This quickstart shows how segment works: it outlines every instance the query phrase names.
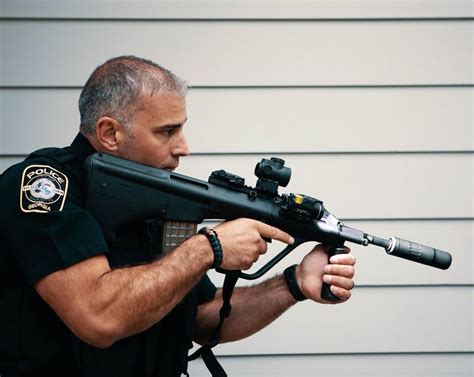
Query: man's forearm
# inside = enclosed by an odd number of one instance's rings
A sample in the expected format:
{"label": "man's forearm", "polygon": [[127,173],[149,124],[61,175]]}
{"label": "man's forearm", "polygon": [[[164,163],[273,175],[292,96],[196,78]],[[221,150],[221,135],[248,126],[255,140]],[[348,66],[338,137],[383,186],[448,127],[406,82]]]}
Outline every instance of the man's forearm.
{"label": "man's forearm", "polygon": [[[269,324],[277,318],[296,302],[289,292],[287,285],[282,275],[278,275],[257,285],[249,287],[240,287],[235,289],[231,299],[232,309],[231,315],[224,322],[220,336],[220,342],[226,342],[235,341],[249,336],[257,332]],[[215,329],[219,321],[219,310],[222,305],[222,290],[219,289],[214,300],[199,307],[197,322],[197,332],[196,341],[202,344],[207,341]]]}
{"label": "man's forearm", "polygon": [[168,255],[150,264],[116,269],[102,275],[97,284],[98,292],[102,292],[103,299],[98,301],[105,319],[109,317],[118,321],[120,330],[121,338],[143,331],[166,316],[200,280],[212,263],[212,253],[209,249],[209,242],[203,237],[197,237],[184,243]]}
{"label": "man's forearm", "polygon": [[196,236],[185,242],[168,255],[152,263],[142,265],[111,270],[106,257],[102,254],[95,256],[46,276],[34,285],[40,295],[53,309],[69,328],[82,340],[97,347],[107,347],[118,340],[145,330],[160,320],[176,306],[183,298],[199,281],[212,263],[213,255],[207,239],[203,236]]}

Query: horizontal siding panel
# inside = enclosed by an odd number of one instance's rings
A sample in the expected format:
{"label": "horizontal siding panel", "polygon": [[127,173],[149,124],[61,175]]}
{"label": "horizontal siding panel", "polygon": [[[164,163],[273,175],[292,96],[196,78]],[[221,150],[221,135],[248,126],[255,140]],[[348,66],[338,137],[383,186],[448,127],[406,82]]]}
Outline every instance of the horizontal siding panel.
{"label": "horizontal siding panel", "polygon": [[[421,155],[414,154],[396,155],[295,155],[291,156],[281,155],[293,171],[292,180],[287,188],[280,190],[280,193],[303,193],[323,200],[329,211],[339,218],[375,219],[424,218],[473,218],[472,194],[473,154]],[[245,184],[254,186],[256,179],[253,175],[253,169],[260,158],[269,156],[247,156],[191,156],[182,160],[178,172],[206,181],[211,171],[223,169],[248,179]],[[0,158],[0,165],[5,169],[9,164],[22,158]]]}
{"label": "horizontal siding panel", "polygon": [[[288,186],[281,191],[307,194],[322,199],[329,210],[340,218],[388,218],[473,217],[472,194],[473,159],[474,154],[435,154],[431,155],[415,154],[369,155],[291,155],[279,154],[286,161],[286,165],[292,168],[292,177]],[[182,159],[178,172],[206,180],[212,170],[224,169],[247,179],[246,184],[254,186],[256,178],[253,171],[256,163],[263,157],[268,158],[270,155],[196,156]]]}
{"label": "horizontal siding panel", "polygon": [[4,169],[5,170],[10,166],[14,164],[23,160],[25,158],[23,157],[0,157],[0,173],[3,173]]}
{"label": "horizontal siding panel", "polygon": [[[229,376],[250,377],[260,377],[264,376],[281,377],[295,376],[300,377],[313,377],[317,376],[332,377],[362,377],[373,376],[396,377],[424,377],[428,376],[445,377],[473,377],[474,371],[473,354],[406,354],[372,355],[359,354],[355,355],[305,355],[247,356],[219,357],[220,361]],[[189,374],[194,377],[208,377],[209,373],[201,359],[189,363]]]}
{"label": "horizontal siding panel", "polygon": [[[374,246],[365,247],[351,243],[347,243],[357,260],[355,281],[356,287],[364,288],[370,286],[443,285],[474,285],[474,259],[472,254],[474,249],[474,220],[416,221],[346,221],[346,225],[362,230],[370,234],[385,238],[396,236],[431,246],[451,253],[453,260],[451,266],[448,270],[442,270],[387,255],[384,249]],[[257,281],[261,281],[282,271],[288,266],[299,263],[315,243],[311,242],[303,245],[294,250],[269,272]],[[268,245],[268,250],[248,272],[255,272],[280,251],[284,248],[285,244],[275,241]],[[223,286],[224,275],[211,270],[209,274],[216,285]],[[243,279],[238,282],[240,286],[250,285],[248,281]],[[217,223],[211,223],[212,227]]]}
{"label": "horizontal siding panel", "polygon": [[[306,152],[349,151],[474,150],[472,131],[473,88],[376,88],[364,89],[356,88],[308,89],[245,89],[201,90],[191,91],[189,98],[189,126],[187,130],[190,145],[198,152]],[[210,129],[213,137],[207,137]]]}
{"label": "horizontal siding panel", "polygon": [[321,19],[330,18],[391,18],[398,17],[402,18],[445,17],[470,17],[474,15],[471,1],[400,1],[380,0],[363,1],[359,0],[305,1],[240,1],[234,0],[222,2],[197,0],[191,1],[135,1],[131,2],[112,0],[70,0],[66,2],[59,0],[1,0],[0,5],[0,13],[1,17],[78,18],[153,18],[164,19],[168,18],[197,19],[205,18],[218,19],[248,19],[261,18],[265,19],[286,18],[304,19],[311,18]]}
{"label": "horizontal siding panel", "polygon": [[307,301],[300,303],[288,311],[280,318],[259,333],[238,342],[219,345],[216,349],[216,354],[227,355],[248,355],[333,353],[430,352],[474,352],[473,314],[473,304],[474,292],[472,287],[446,288],[442,287],[420,288],[368,288],[357,291],[347,303],[336,305],[322,305]]}
{"label": "horizontal siding panel", "polygon": [[[192,153],[241,153],[365,151],[462,151],[474,149],[472,130],[472,107],[474,103],[474,87],[457,87],[453,88],[261,88],[207,88],[191,89],[188,98],[188,122],[185,129]],[[66,145],[74,136],[79,126],[79,115],[77,105],[80,89],[0,89],[0,103],[3,108],[0,118],[0,125],[3,135],[0,139],[0,152],[8,154],[26,153],[45,145]],[[22,113],[21,132],[18,132],[19,122],[18,113]],[[29,106],[25,112],[25,102]]]}
{"label": "horizontal siding panel", "polygon": [[[0,84],[4,86],[81,86],[93,68],[112,56],[130,54],[147,57],[173,69],[195,86],[274,85],[314,85],[473,84],[473,51],[472,47],[473,21],[385,22],[346,22],[340,21],[318,22],[294,22],[288,21],[256,22],[189,22],[103,21],[99,22],[77,21],[3,21],[0,26],[2,66]],[[35,60],[35,69],[31,69],[32,56]]]}
{"label": "horizontal siding panel", "polygon": [[[64,146],[70,144],[79,130],[80,120],[78,106],[79,90],[16,90],[0,89],[0,105],[3,110],[0,114],[0,153],[7,154],[27,154],[39,148],[47,146]],[[22,120],[17,116],[22,113]],[[28,104],[27,109],[24,104]]]}

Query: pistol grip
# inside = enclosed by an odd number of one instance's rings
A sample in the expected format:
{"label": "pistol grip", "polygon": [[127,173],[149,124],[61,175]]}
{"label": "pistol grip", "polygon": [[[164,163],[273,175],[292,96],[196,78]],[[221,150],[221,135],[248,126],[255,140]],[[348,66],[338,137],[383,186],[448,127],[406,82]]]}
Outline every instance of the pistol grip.
{"label": "pistol grip", "polygon": [[[330,285],[327,284],[323,282],[322,290],[321,293],[321,297],[326,300],[336,302],[341,300],[341,299],[333,294],[330,290]],[[343,245],[332,245],[328,247],[328,258],[331,258],[333,255],[344,254],[347,252]]]}

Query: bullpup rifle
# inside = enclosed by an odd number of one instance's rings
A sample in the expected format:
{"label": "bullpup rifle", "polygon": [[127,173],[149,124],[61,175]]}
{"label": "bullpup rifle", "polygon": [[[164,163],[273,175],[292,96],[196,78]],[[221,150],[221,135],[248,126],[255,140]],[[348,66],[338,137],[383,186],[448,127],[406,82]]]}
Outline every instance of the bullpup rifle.
{"label": "bullpup rifle", "polygon": [[[278,194],[278,186],[286,187],[291,177],[291,169],[285,166],[284,160],[277,158],[263,159],[255,166],[255,174],[258,179],[255,187],[247,186],[243,178],[222,170],[213,171],[207,182],[173,172],[152,167],[102,153],[95,153],[86,160],[87,182],[87,207],[101,227],[108,242],[115,240],[117,230],[122,226],[141,219],[161,218],[165,221],[193,223],[198,224],[210,219],[231,220],[244,217],[258,220],[281,229],[293,236],[296,242],[287,246],[267,263],[254,273],[236,272],[239,278],[250,280],[259,278],[268,271],[299,245],[309,241],[316,241],[328,245],[329,256],[344,253],[344,242],[382,247],[390,255],[441,269],[448,269],[453,259],[448,252],[396,237],[386,239],[374,236],[363,231],[346,226],[326,209],[321,200],[306,195],[296,194]],[[333,301],[339,300],[330,292],[329,286],[323,285],[322,298]],[[218,272],[227,273],[228,271],[218,268]]]}

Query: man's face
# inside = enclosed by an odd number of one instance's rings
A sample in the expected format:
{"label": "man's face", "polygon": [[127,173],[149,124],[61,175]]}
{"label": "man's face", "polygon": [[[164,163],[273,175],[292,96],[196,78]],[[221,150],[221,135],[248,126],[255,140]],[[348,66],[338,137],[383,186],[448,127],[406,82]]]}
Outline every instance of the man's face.
{"label": "man's face", "polygon": [[162,93],[151,95],[143,95],[143,99],[134,120],[132,129],[130,133],[121,144],[119,149],[117,155],[134,161],[152,166],[169,170],[173,170],[179,165],[179,157],[189,155],[189,150],[182,130],[187,118],[185,97],[176,94]]}

